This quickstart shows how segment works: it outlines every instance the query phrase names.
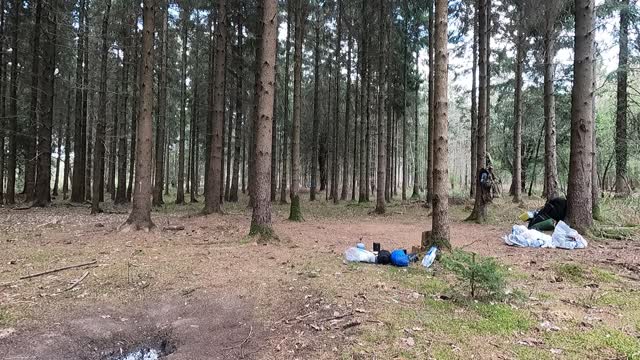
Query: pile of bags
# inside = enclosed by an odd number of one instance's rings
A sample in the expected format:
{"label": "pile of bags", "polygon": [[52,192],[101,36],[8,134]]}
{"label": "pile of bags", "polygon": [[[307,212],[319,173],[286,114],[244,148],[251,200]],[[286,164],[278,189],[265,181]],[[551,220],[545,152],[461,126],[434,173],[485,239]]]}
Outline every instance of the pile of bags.
{"label": "pile of bags", "polygon": [[[379,244],[374,244],[374,251],[368,251],[363,243],[359,243],[354,247],[350,247],[345,252],[345,260],[349,262],[359,262],[386,265],[390,264],[399,267],[407,267],[412,262],[418,261],[418,254],[407,254],[406,249],[396,249],[390,252],[386,250],[379,249]],[[437,255],[437,247],[432,247],[425,255],[421,264],[426,267],[430,267]]]}
{"label": "pile of bags", "polygon": [[564,221],[559,221],[552,235],[548,235],[537,230],[531,229],[521,225],[514,225],[511,233],[503,237],[506,244],[511,246],[540,248],[544,248],[579,249],[583,249],[589,246],[587,242],[578,232],[567,225]]}

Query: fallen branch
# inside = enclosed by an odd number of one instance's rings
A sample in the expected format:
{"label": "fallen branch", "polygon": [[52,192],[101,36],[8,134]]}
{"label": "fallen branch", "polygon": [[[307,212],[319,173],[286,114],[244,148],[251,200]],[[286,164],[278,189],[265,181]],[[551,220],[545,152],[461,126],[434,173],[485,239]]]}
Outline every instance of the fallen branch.
{"label": "fallen branch", "polygon": [[89,275],[89,271],[86,271],[80,278],[75,281],[68,287],[63,291],[69,291],[76,287],[81,282]]}
{"label": "fallen branch", "polygon": [[318,322],[322,322],[335,320],[345,318],[345,317],[353,315],[353,313],[351,312],[347,313],[345,313],[341,315],[337,315],[332,317],[319,320],[318,321]]}
{"label": "fallen branch", "polygon": [[20,277],[19,279],[21,280],[28,279],[45,275],[70,269],[82,267],[95,264],[98,262],[95,260],[92,261],[80,264],[67,266],[54,269],[38,273],[28,275]]}
{"label": "fallen branch", "polygon": [[185,227],[181,225],[169,225],[164,227],[163,226],[163,231],[180,231],[185,230]]}
{"label": "fallen branch", "polygon": [[223,348],[222,351],[233,350],[231,349],[239,348],[242,352],[242,346],[246,344],[252,335],[253,333],[253,328],[251,324],[249,335],[248,333],[248,335],[240,344],[229,347]]}
{"label": "fallen branch", "polygon": [[362,324],[361,321],[357,320],[354,320],[342,326],[342,329],[347,329],[353,327],[358,326]]}

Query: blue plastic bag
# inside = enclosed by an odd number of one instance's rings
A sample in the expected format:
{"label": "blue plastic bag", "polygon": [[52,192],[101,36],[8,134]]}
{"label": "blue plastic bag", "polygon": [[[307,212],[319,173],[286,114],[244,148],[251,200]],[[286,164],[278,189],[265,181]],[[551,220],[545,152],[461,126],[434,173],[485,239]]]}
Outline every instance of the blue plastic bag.
{"label": "blue plastic bag", "polygon": [[405,252],[404,250],[399,249],[395,250],[391,253],[391,264],[399,267],[405,267],[409,266],[410,260],[408,256]]}

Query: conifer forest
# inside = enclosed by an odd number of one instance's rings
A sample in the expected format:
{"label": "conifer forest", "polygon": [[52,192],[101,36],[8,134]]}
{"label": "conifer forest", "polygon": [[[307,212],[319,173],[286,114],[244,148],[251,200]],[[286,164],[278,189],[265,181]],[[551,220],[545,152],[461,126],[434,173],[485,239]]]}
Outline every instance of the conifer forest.
{"label": "conifer forest", "polygon": [[0,0],[0,359],[102,359],[107,360],[208,359],[640,359],[640,115],[640,3],[636,0]]}

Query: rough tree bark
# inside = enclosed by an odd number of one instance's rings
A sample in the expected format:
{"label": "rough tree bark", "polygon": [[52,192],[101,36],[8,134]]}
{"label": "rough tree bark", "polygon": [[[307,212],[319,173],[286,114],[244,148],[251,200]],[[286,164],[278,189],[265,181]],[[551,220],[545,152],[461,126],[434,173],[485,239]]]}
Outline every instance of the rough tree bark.
{"label": "rough tree bark", "polygon": [[[525,57],[525,40],[524,31],[521,25],[517,27],[516,44],[515,84],[514,107],[514,120],[513,143],[514,158],[513,159],[513,202],[519,203],[521,200],[522,184],[522,98],[523,76],[523,68]],[[524,20],[523,15],[523,10],[518,10],[518,22],[521,24]]]}
{"label": "rough tree bark", "polygon": [[160,8],[160,18],[162,22],[161,28],[159,36],[160,40],[159,46],[160,50],[159,59],[159,63],[160,67],[158,75],[158,106],[156,122],[155,161],[155,179],[153,191],[153,206],[161,206],[164,204],[163,193],[165,182],[164,184],[165,139],[166,135],[167,95],[167,52],[168,12],[166,0],[158,0]]}
{"label": "rough tree bark", "polygon": [[293,9],[292,2],[297,0],[287,0],[287,29],[285,46],[286,46],[285,52],[284,87],[284,113],[282,123],[282,141],[281,156],[282,166],[280,190],[280,204],[287,204],[287,186],[288,172],[287,168],[288,162],[288,154],[289,150],[288,146],[289,130],[289,94],[290,72],[290,58],[292,19]]}
{"label": "rough tree bark", "polygon": [[340,93],[340,79],[342,78],[341,53],[341,48],[343,20],[343,0],[337,0],[337,7],[338,14],[337,23],[337,30],[334,54],[335,70],[335,91],[334,118],[332,122],[333,135],[332,136],[331,176],[330,193],[330,197],[335,205],[339,202],[338,194],[339,170],[338,161],[338,150],[339,134],[338,130],[340,122],[340,106],[341,102]]}
{"label": "rough tree bark", "polygon": [[80,0],[80,6],[78,26],[77,47],[76,80],[75,108],[74,141],[74,150],[73,173],[71,196],[71,202],[80,203],[84,201],[85,197],[85,179],[86,161],[85,157],[86,137],[82,135],[85,128],[86,120],[83,116],[83,66],[84,42],[86,29],[85,18],[86,14],[85,4],[85,0]]}
{"label": "rough tree bark", "polygon": [[359,168],[359,193],[358,202],[361,203],[368,201],[367,195],[368,181],[368,146],[366,142],[368,142],[368,115],[369,117],[367,94],[368,85],[367,70],[367,46],[368,42],[367,31],[368,26],[367,11],[367,1],[362,2],[361,18],[362,26],[361,25],[360,43],[361,43],[359,56],[361,85],[360,88],[360,104],[362,109],[360,113],[360,153],[359,157],[360,161]]}
{"label": "rough tree bark", "polygon": [[24,186],[25,202],[31,202],[35,199],[36,181],[37,151],[37,139],[32,135],[38,133],[40,108],[38,91],[40,91],[40,73],[41,53],[40,45],[42,14],[42,0],[37,0],[30,5],[35,8],[35,22],[33,30],[32,56],[31,69],[30,102],[30,115],[27,130],[22,132],[22,141],[24,149]]}
{"label": "rough tree bark", "polygon": [[[236,112],[234,152],[234,156],[231,187],[229,200],[232,202],[238,202],[239,196],[239,178],[240,168],[241,146],[242,140],[244,135],[242,131],[244,114],[243,113],[243,62],[238,60],[238,74],[236,88]],[[237,21],[237,50],[241,60],[243,58],[243,29],[242,16],[238,14]]]}
{"label": "rough tree bark", "polygon": [[303,221],[299,194],[300,182],[300,138],[302,93],[302,51],[306,19],[306,5],[303,0],[295,0],[296,4],[295,13],[295,28],[294,51],[294,87],[293,110],[293,115],[291,139],[291,181],[290,198],[291,202],[289,220],[294,221]]}
{"label": "rough tree bark", "polygon": [[22,0],[15,0],[14,2],[12,18],[11,47],[16,51],[12,51],[11,62],[11,78],[9,99],[10,97],[8,147],[9,151],[8,155],[7,178],[6,205],[11,205],[15,204],[15,193],[17,154],[17,124],[18,108],[17,104],[18,80],[19,75],[18,70],[18,38],[20,23],[20,12],[23,2]]}
{"label": "rough tree bark", "polygon": [[117,177],[115,204],[123,204],[127,202],[126,192],[127,178],[127,121],[128,109],[129,89],[128,85],[129,79],[129,72],[131,65],[131,30],[135,25],[135,16],[130,15],[127,20],[127,24],[124,27],[122,35],[123,37],[123,65],[121,77],[122,105],[122,118],[119,123],[118,136],[118,143],[117,156],[118,160]]}
{"label": "rough tree bark", "polygon": [[56,65],[56,41],[57,27],[56,18],[58,9],[57,0],[54,0],[43,5],[44,19],[43,43],[42,54],[43,62],[42,83],[43,87],[41,95],[41,105],[43,112],[40,125],[38,128],[38,166],[37,175],[36,194],[33,206],[43,207],[48,205],[51,201],[50,189],[51,177],[51,153],[52,133],[54,113],[54,91],[55,87],[54,76]]}
{"label": "rough tree bark", "polygon": [[343,153],[343,167],[342,188],[340,200],[346,200],[348,195],[349,170],[349,140],[350,126],[349,126],[351,111],[351,78],[352,56],[353,38],[349,31],[348,40],[347,67],[347,76],[345,114],[344,130]]}
{"label": "rough tree bark", "polygon": [[387,45],[388,39],[388,34],[385,30],[385,25],[386,21],[385,12],[386,8],[385,4],[385,0],[380,0],[380,22],[379,44],[381,52],[378,60],[378,84],[377,94],[378,100],[377,119],[378,135],[377,142],[378,146],[376,198],[376,205],[375,212],[378,214],[384,214],[386,211],[385,190],[386,184],[386,155],[385,121],[392,121],[389,119],[385,119],[384,109],[385,107],[385,97],[384,88],[386,80],[387,72],[385,61],[386,50],[384,50]]}
{"label": "rough tree bark", "polygon": [[101,33],[101,54],[100,77],[99,112],[96,127],[96,136],[95,149],[93,155],[93,166],[92,199],[91,214],[101,213],[100,202],[100,184],[102,180],[102,170],[104,166],[105,138],[105,132],[107,108],[107,65],[109,46],[107,34],[109,25],[109,17],[111,5],[111,0],[106,0],[106,9],[103,15],[103,19]]}
{"label": "rough tree bark", "polygon": [[431,242],[447,249],[451,248],[449,240],[450,236],[448,212],[448,188],[449,184],[448,167],[448,51],[447,47],[448,41],[447,31],[448,25],[447,15],[448,11],[448,0],[436,0],[435,13],[435,38],[434,45],[436,58],[435,59],[434,105],[435,109],[434,120],[434,138],[433,144],[434,148],[433,161],[433,214],[431,238]]}
{"label": "rough tree bark", "polygon": [[316,199],[318,168],[318,149],[320,118],[319,111],[319,97],[320,75],[320,23],[318,20],[315,29],[314,52],[314,90],[313,105],[312,140],[311,178],[310,193],[310,201],[315,201]]}
{"label": "rough tree bark", "polygon": [[474,10],[474,22],[473,27],[474,29],[472,51],[472,76],[471,99],[471,131],[470,172],[470,197],[474,198],[476,189],[477,160],[477,141],[478,119],[477,88],[478,56],[479,17],[479,10],[477,5]]}
{"label": "rough tree bark", "polygon": [[254,171],[255,179],[252,184],[253,208],[250,234],[260,236],[263,242],[274,236],[271,226],[270,175],[271,149],[271,136],[275,82],[275,68],[277,33],[277,0],[262,0],[260,4],[262,5],[262,18],[260,24],[261,30],[260,56],[260,63],[259,77],[257,86],[258,90],[255,115],[255,142],[254,149],[255,167]]}
{"label": "rough tree bark", "polygon": [[615,191],[617,196],[628,196],[631,191],[627,177],[628,148],[627,135],[627,121],[628,99],[627,89],[628,85],[628,66],[629,50],[628,43],[630,4],[629,0],[620,0],[620,12],[619,51],[617,77],[617,96],[616,119],[615,147],[616,157],[616,174]]}
{"label": "rough tree bark", "polygon": [[479,51],[478,57],[479,75],[478,118],[476,136],[477,155],[476,160],[476,172],[474,181],[476,185],[474,209],[468,219],[481,223],[486,222],[487,212],[486,206],[489,194],[488,189],[480,184],[480,171],[485,169],[487,145],[486,139],[487,101],[488,96],[487,92],[487,67],[488,57],[487,40],[488,36],[487,19],[487,0],[478,0],[478,7],[479,29],[478,33]]}
{"label": "rough tree bark", "polygon": [[570,225],[583,234],[593,224],[592,211],[591,182],[592,160],[592,128],[593,116],[592,112],[593,92],[592,86],[593,70],[593,64],[592,60],[595,36],[594,28],[595,10],[595,0],[575,0],[575,39],[574,50],[575,54],[574,63],[574,82],[572,92],[571,119],[571,140],[568,189],[567,190],[567,218]]}
{"label": "rough tree bark", "polygon": [[215,59],[213,116],[210,120],[212,121],[211,127],[213,131],[211,138],[211,147],[209,159],[209,175],[206,186],[204,214],[222,213],[222,176],[222,155],[225,97],[226,44],[227,40],[227,31],[226,0],[220,0],[218,6],[218,26],[216,30],[216,40]]}
{"label": "rough tree bark", "polygon": [[557,167],[556,134],[555,99],[554,82],[555,66],[554,61],[556,49],[555,42],[556,32],[555,23],[556,13],[554,4],[549,1],[545,1],[544,7],[545,17],[545,29],[543,42],[544,48],[544,103],[545,133],[544,174],[543,195],[548,199],[552,199],[558,195],[558,174]]}
{"label": "rough tree bark", "polygon": [[143,25],[141,81],[141,85],[138,104],[140,117],[137,126],[137,138],[135,170],[135,187],[133,197],[133,207],[128,219],[122,227],[122,231],[135,230],[151,231],[155,226],[151,219],[151,208],[152,186],[151,188],[152,172],[153,128],[152,117],[154,104],[153,93],[153,82],[154,52],[153,43],[155,27],[155,16],[156,0],[143,0]]}
{"label": "rough tree bark", "polygon": [[434,111],[434,76],[435,65],[434,61],[435,25],[433,7],[434,9],[434,0],[430,0],[428,13],[429,19],[429,62],[428,95],[428,124],[427,128],[428,133],[427,138],[427,172],[426,177],[427,189],[425,206],[429,207],[432,205],[433,191],[433,147]]}
{"label": "rough tree bark", "polygon": [[[0,50],[0,132],[0,204],[4,204],[4,185],[5,163],[5,139],[7,126],[6,121],[6,95],[7,81],[6,77],[7,65],[4,59],[4,52]],[[5,7],[6,3],[5,0],[0,0],[0,49],[4,49],[5,43],[5,33],[6,28]],[[57,144],[61,144],[59,140]]]}
{"label": "rough tree bark", "polygon": [[[416,83],[415,88],[414,111],[414,168],[413,191],[411,197],[412,200],[416,200],[420,199],[419,178],[420,174],[419,159],[419,114],[418,110],[419,96],[419,91],[420,87],[419,83]],[[416,68],[415,69],[417,74],[419,71],[419,53],[420,52],[416,51],[415,64]]]}
{"label": "rough tree bark", "polygon": [[63,179],[62,192],[63,196],[63,200],[67,200],[68,196],[71,165],[70,156],[72,151],[71,146],[71,107],[72,109],[71,100],[72,91],[71,84],[71,79],[70,74],[67,79],[67,87],[66,118],[64,128],[64,139],[65,155],[64,162]]}
{"label": "rough tree bark", "polygon": [[183,5],[182,12],[182,34],[181,79],[180,98],[181,96],[180,123],[180,133],[178,157],[178,172],[177,191],[176,204],[185,204],[185,148],[186,126],[186,109],[187,103],[186,99],[187,95],[186,89],[187,75],[187,60],[188,38],[189,9]]}

